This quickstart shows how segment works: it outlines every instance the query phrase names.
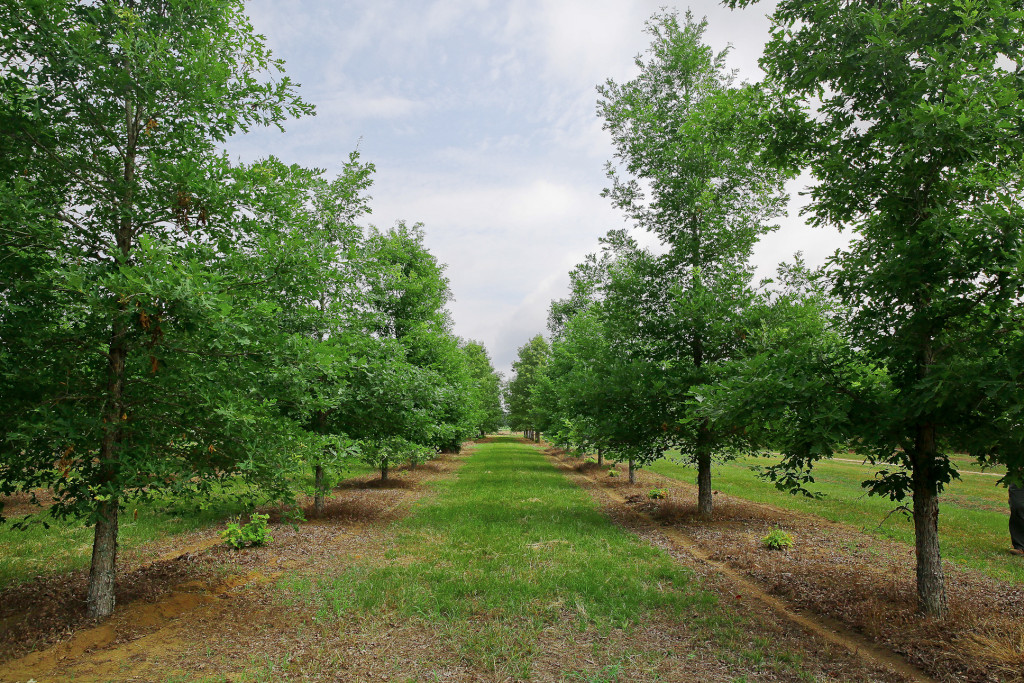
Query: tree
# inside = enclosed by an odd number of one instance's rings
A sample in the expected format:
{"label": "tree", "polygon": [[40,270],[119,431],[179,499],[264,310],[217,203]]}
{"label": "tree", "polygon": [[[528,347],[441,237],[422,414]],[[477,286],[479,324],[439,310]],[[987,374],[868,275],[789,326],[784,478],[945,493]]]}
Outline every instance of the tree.
{"label": "tree", "polygon": [[[1021,78],[1024,7],[1020,2],[970,2],[782,0],[775,9],[771,39],[761,63],[767,74],[765,91],[776,94],[778,109],[767,135],[779,166],[807,166],[818,182],[809,191],[811,223],[849,230],[858,238],[830,263],[831,290],[852,312],[846,331],[852,343],[888,370],[896,399],[875,425],[857,425],[855,442],[864,455],[882,468],[869,489],[899,501],[912,496],[916,539],[918,604],[923,613],[941,616],[945,610],[944,579],[938,537],[938,494],[957,472],[946,454],[957,444],[984,458],[1019,460],[1020,454],[997,448],[1001,439],[967,396],[989,399],[1020,379],[1010,361],[1020,325],[1018,307],[1024,288],[1021,275],[1022,205],[1020,194],[1024,153],[1024,83]],[[752,4],[751,0],[730,0],[731,7]]]}
{"label": "tree", "polygon": [[340,415],[347,433],[362,443],[363,458],[380,468],[384,480],[391,465],[422,459],[427,450],[456,449],[474,431],[470,422],[469,377],[463,355],[450,328],[450,316],[445,306],[452,296],[441,265],[425,247],[422,226],[400,223],[389,231],[371,230],[363,246],[361,276],[366,298],[368,366],[354,379],[355,398]]}
{"label": "tree", "polygon": [[518,358],[513,363],[514,377],[509,381],[506,391],[506,403],[508,407],[509,426],[514,430],[535,431],[538,423],[542,418],[533,396],[535,390],[544,374],[550,352],[550,347],[542,335],[536,335],[518,349]]}
{"label": "tree", "polygon": [[485,347],[481,342],[471,340],[461,345],[471,383],[471,395],[468,400],[472,408],[471,422],[481,437],[500,428],[505,420],[501,400],[501,374],[495,371]]}
{"label": "tree", "polygon": [[10,165],[22,168],[27,200],[16,217],[4,212],[4,246],[24,258],[0,318],[0,395],[5,406],[0,451],[0,493],[49,486],[56,496],[55,515],[82,516],[96,527],[87,601],[91,617],[105,617],[113,611],[118,511],[124,499],[200,489],[225,476],[240,475],[275,486],[287,464],[274,458],[299,444],[300,433],[270,407],[272,399],[259,390],[258,377],[284,338],[276,329],[276,309],[263,294],[270,285],[283,285],[288,264],[278,261],[288,230],[274,219],[279,197],[267,189],[277,182],[268,166],[231,167],[219,147],[231,134],[258,125],[279,125],[288,116],[312,113],[287,77],[261,78],[282,69],[246,20],[241,2],[59,2],[13,2],[0,7],[0,40],[5,116],[18,119],[0,137],[17,155]]}
{"label": "tree", "polygon": [[688,409],[694,387],[711,382],[719,365],[742,352],[744,336],[743,314],[755,298],[749,257],[759,237],[775,228],[768,223],[784,210],[783,174],[761,161],[751,122],[760,119],[762,103],[756,89],[734,84],[734,74],[725,67],[726,50],[716,54],[702,41],[707,21],[696,22],[689,12],[681,24],[676,13],[656,14],[645,26],[653,40],[646,57],[635,60],[641,74],[622,85],[610,80],[600,88],[599,112],[612,136],[624,175],[609,165],[612,188],[605,193],[643,228],[657,235],[669,249],[663,256],[632,259],[631,267],[614,271],[605,302],[608,324],[624,349],[620,354],[646,364],[647,380],[662,388],[660,414],[667,437],[698,466],[699,512],[706,517],[712,514],[711,457],[735,447],[738,434],[731,425],[716,425],[706,418],[695,419]]}

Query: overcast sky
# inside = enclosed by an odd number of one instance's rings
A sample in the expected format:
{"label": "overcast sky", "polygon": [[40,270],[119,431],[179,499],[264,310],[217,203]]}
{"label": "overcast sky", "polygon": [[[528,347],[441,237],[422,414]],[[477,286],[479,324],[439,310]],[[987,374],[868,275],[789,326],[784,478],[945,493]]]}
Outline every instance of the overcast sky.
{"label": "overcast sky", "polygon": [[[484,342],[497,368],[507,374],[518,347],[545,328],[548,303],[567,292],[568,270],[598,248],[598,237],[628,224],[600,193],[605,186],[604,165],[612,156],[610,140],[595,113],[596,85],[610,78],[623,82],[635,75],[634,57],[649,44],[642,25],[666,0],[365,0],[249,0],[246,5],[252,21],[301,87],[303,97],[317,106],[317,116],[288,123],[286,132],[259,131],[231,140],[229,151],[247,162],[273,153],[286,161],[338,172],[353,148],[376,167],[370,223],[386,228],[399,219],[425,223],[427,246],[447,268],[455,300],[450,306],[458,335]],[[732,44],[730,63],[746,81],[762,78],[757,63],[768,35],[769,2],[734,12],[707,1],[688,6],[709,21],[706,39],[717,50]],[[793,210],[780,231],[763,240],[754,258],[761,277],[773,274],[776,264],[802,249],[809,262],[817,264],[840,243],[836,235],[807,228]]]}

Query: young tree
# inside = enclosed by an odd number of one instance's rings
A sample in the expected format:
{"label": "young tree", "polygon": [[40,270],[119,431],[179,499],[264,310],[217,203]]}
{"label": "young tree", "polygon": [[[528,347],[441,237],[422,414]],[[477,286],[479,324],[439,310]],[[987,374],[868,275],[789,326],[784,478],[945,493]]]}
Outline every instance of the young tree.
{"label": "young tree", "polygon": [[729,449],[738,434],[729,424],[720,429],[706,418],[696,419],[686,410],[693,387],[709,383],[718,365],[740,354],[743,340],[743,312],[754,300],[749,259],[759,237],[775,228],[769,222],[784,210],[783,175],[761,161],[750,123],[760,117],[761,103],[754,88],[734,85],[734,74],[725,67],[726,50],[716,54],[702,41],[707,22],[696,22],[688,12],[683,23],[675,13],[656,14],[645,26],[653,40],[645,58],[637,57],[638,77],[621,85],[610,80],[600,88],[599,112],[612,136],[625,176],[608,166],[613,186],[606,194],[642,227],[657,235],[669,249],[663,257],[635,259],[630,268],[616,271],[605,302],[609,323],[636,359],[646,361],[663,393],[665,430],[682,452],[698,466],[699,510],[704,517],[712,514],[711,456]]}
{"label": "young tree", "polygon": [[24,224],[33,231],[17,248],[26,261],[13,288],[3,294],[17,304],[0,312],[2,423],[0,493],[49,486],[56,496],[55,514],[81,516],[96,526],[87,605],[92,617],[105,617],[113,611],[118,511],[125,498],[204,487],[211,480],[240,473],[253,479],[278,480],[282,464],[271,460],[297,437],[293,424],[275,414],[255,382],[259,368],[281,341],[272,304],[259,295],[279,274],[268,260],[284,228],[274,220],[276,196],[265,191],[270,171],[264,167],[232,168],[218,146],[234,133],[310,112],[287,77],[262,78],[281,69],[245,17],[241,1],[13,2],[0,6],[0,60],[4,81],[15,85],[2,96],[6,114],[19,117],[18,125],[0,130],[0,138],[18,151],[11,165],[22,168],[29,198],[47,197],[52,181],[60,193],[48,207],[28,201],[31,220],[18,226],[4,222],[4,234],[18,234]]}
{"label": "young tree", "polygon": [[[944,580],[938,537],[938,494],[957,472],[946,454],[953,445],[965,445],[979,456],[1019,458],[1018,453],[994,452],[996,440],[964,397],[982,395],[1010,380],[1008,345],[1021,325],[1017,310],[1024,288],[1021,266],[1023,204],[1020,195],[1024,155],[1024,82],[1021,78],[1024,7],[1020,2],[972,2],[781,0],[774,13],[772,36],[761,63],[767,74],[766,88],[781,95],[770,138],[781,165],[807,165],[818,182],[810,189],[810,222],[852,231],[858,238],[831,262],[832,291],[852,312],[847,331],[852,343],[887,368],[897,398],[876,424],[857,426],[855,444],[881,469],[870,490],[900,500],[912,496],[916,539],[918,603],[922,613],[941,616],[945,610]],[[732,7],[752,4],[752,0],[730,0]]]}

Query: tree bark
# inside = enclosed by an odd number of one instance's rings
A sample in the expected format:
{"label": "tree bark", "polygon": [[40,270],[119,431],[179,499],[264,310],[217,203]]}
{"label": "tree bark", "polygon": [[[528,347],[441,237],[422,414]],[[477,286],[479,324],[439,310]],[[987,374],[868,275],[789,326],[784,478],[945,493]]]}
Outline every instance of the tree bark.
{"label": "tree bark", "polygon": [[636,471],[635,462],[632,458],[628,462],[628,480],[630,484],[636,484]]}
{"label": "tree bark", "polygon": [[102,619],[111,615],[114,609],[118,523],[117,518],[119,499],[117,493],[104,490],[104,485],[110,485],[119,490],[119,452],[123,436],[122,423],[126,416],[123,410],[123,400],[126,351],[124,344],[126,329],[121,317],[124,313],[122,304],[119,316],[114,322],[114,329],[108,354],[107,401],[103,416],[104,432],[99,451],[99,460],[103,467],[99,481],[101,493],[112,497],[107,500],[97,502],[98,518],[96,522],[87,596],[87,613],[91,619]]}
{"label": "tree bark", "polygon": [[916,569],[917,581],[918,611],[929,616],[941,617],[945,615],[946,605],[944,574],[941,557],[938,532],[938,519],[939,511],[938,496],[932,473],[932,465],[938,456],[934,424],[924,424],[919,427],[913,457],[913,515],[915,528]]}
{"label": "tree bark", "polygon": [[324,474],[322,465],[318,464],[315,466],[314,503],[314,512],[316,516],[322,515],[324,504]]}
{"label": "tree bark", "polygon": [[381,472],[381,481],[387,481],[388,479],[389,469],[389,465],[386,459],[382,461],[380,470]]}
{"label": "tree bark", "polygon": [[597,453],[597,463],[599,466],[603,466],[603,454],[602,449],[598,446]]}
{"label": "tree bark", "polygon": [[98,507],[99,517],[96,522],[87,596],[87,604],[88,616],[93,619],[102,619],[112,614],[115,604],[115,584],[118,537],[118,499],[115,497],[108,501],[101,502]]}
{"label": "tree bark", "polygon": [[705,519],[711,519],[713,512],[713,492],[712,487],[711,464],[710,432],[704,424],[698,427],[696,455],[698,474],[698,514]]}

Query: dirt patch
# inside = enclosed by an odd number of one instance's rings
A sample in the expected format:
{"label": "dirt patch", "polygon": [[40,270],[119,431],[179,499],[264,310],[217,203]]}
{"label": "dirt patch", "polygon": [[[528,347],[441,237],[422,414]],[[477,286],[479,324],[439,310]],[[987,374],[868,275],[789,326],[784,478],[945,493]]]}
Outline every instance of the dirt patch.
{"label": "dirt patch", "polygon": [[[696,488],[644,470],[632,491],[599,476],[587,476],[590,484],[626,500],[618,506],[657,519],[667,531],[679,532],[674,545],[693,544],[689,554],[701,556],[719,568],[734,571],[795,611],[803,610],[840,625],[902,657],[934,678],[946,681],[1024,681],[1024,589],[947,563],[946,568],[949,614],[943,621],[917,617],[913,547],[870,537],[855,528],[717,493],[714,519],[708,523],[697,516]],[[782,528],[796,537],[796,545],[786,553],[763,549],[760,539],[773,528]],[[649,500],[644,491],[654,486],[670,491],[666,500]],[[574,465],[574,459],[561,459],[566,468]]]}
{"label": "dirt patch", "polygon": [[21,492],[6,496],[0,496],[0,513],[5,518],[9,519],[39,513],[48,509],[54,502],[55,498],[50,490],[41,488],[28,492]]}

